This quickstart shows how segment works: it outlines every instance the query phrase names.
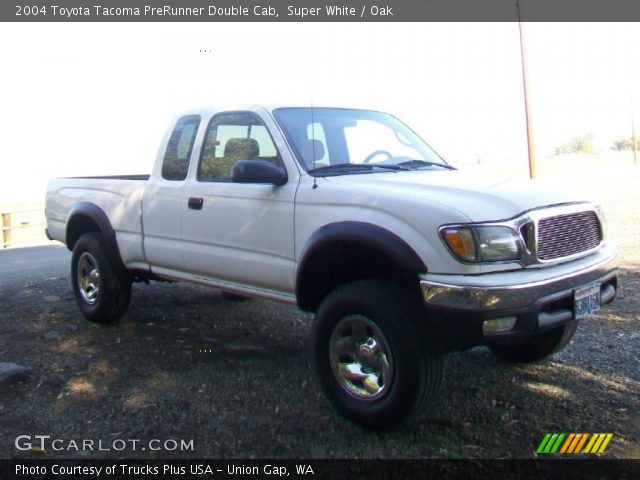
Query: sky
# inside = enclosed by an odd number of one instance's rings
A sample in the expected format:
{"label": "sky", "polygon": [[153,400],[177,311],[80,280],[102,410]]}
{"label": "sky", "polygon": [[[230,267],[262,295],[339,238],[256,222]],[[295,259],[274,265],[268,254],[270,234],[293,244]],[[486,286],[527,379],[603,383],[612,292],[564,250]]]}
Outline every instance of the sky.
{"label": "sky", "polygon": [[[390,112],[408,124],[452,164],[462,166],[481,162],[527,166],[527,150],[518,23],[335,23],[199,23],[56,23],[22,24],[3,24],[0,34],[0,128],[2,132],[0,203],[43,202],[47,179],[57,176],[150,173],[161,137],[175,115],[192,108],[247,104],[292,104],[373,108]],[[551,155],[556,147],[576,136],[593,134],[597,149],[607,149],[615,139],[631,136],[631,98],[635,99],[636,126],[640,131],[640,25],[617,23],[524,23],[536,154],[540,157]]]}

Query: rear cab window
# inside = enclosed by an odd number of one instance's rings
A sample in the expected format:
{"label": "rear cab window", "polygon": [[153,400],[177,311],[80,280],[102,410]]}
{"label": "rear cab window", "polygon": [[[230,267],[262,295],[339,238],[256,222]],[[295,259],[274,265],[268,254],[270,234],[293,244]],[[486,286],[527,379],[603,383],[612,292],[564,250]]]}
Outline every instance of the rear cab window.
{"label": "rear cab window", "polygon": [[170,136],[162,163],[162,177],[167,180],[174,181],[178,181],[185,180],[188,170],[190,158],[195,138],[201,119],[199,115],[190,115],[179,118]]}

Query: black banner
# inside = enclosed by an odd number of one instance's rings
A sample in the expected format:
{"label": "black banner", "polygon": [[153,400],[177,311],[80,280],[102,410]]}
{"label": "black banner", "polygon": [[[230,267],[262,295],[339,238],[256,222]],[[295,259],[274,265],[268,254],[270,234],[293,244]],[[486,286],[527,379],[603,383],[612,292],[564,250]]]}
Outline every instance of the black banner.
{"label": "black banner", "polygon": [[635,2],[627,0],[341,0],[334,2],[328,0],[313,2],[297,0],[189,0],[185,1],[169,0],[19,0],[0,3],[0,21],[7,22],[288,22],[391,22],[470,21],[515,21],[519,18],[524,21],[640,21],[640,6]]}
{"label": "black banner", "polygon": [[446,479],[471,478],[475,480],[511,478],[523,479],[554,478],[578,478],[635,479],[640,478],[640,460],[599,460],[595,459],[563,460],[277,460],[208,460],[204,459],[184,460],[44,460],[0,460],[0,478],[29,479],[193,479],[235,478],[274,479],[282,478],[297,479],[350,479],[384,480],[430,478]]}

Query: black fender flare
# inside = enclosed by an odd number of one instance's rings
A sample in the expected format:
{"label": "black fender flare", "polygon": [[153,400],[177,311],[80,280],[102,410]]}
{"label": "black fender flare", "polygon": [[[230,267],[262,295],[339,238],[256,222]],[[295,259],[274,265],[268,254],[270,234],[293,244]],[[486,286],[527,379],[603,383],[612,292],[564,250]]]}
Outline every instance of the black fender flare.
{"label": "black fender flare", "polygon": [[296,294],[299,305],[301,292],[304,287],[304,276],[309,260],[314,257],[314,253],[335,242],[341,242],[358,243],[377,250],[386,255],[402,270],[418,274],[427,272],[427,266],[414,250],[399,236],[384,228],[370,223],[353,221],[344,221],[325,225],[311,235],[303,248],[299,257],[298,267],[296,273]]}
{"label": "black fender flare", "polygon": [[77,234],[73,231],[74,219],[81,217],[85,217],[91,219],[97,226],[104,240],[109,254],[120,270],[124,271],[125,267],[120,254],[116,238],[115,232],[105,212],[97,205],[91,202],[80,202],[73,207],[68,216],[66,224],[65,241],[68,249],[72,251],[75,244],[80,235],[87,232],[82,231]]}

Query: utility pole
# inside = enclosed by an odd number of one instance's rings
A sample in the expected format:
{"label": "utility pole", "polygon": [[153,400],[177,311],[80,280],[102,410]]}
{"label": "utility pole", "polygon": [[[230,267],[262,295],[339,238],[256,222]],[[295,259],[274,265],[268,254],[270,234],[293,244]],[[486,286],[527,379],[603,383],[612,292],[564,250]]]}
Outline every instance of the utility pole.
{"label": "utility pole", "polygon": [[521,21],[521,17],[520,2],[523,0],[518,0],[516,4],[518,15],[518,21],[520,44],[523,83],[524,95],[525,118],[527,133],[528,154],[529,168],[529,175],[531,179],[536,179],[536,168],[533,126],[531,116],[531,105],[528,84],[528,77],[526,57],[526,49],[522,22]]}
{"label": "utility pole", "polygon": [[632,90],[630,99],[631,101],[631,118],[632,140],[632,147],[634,163],[634,166],[637,166],[637,150],[638,146],[637,141],[635,129],[635,112],[634,105],[633,92]]}

